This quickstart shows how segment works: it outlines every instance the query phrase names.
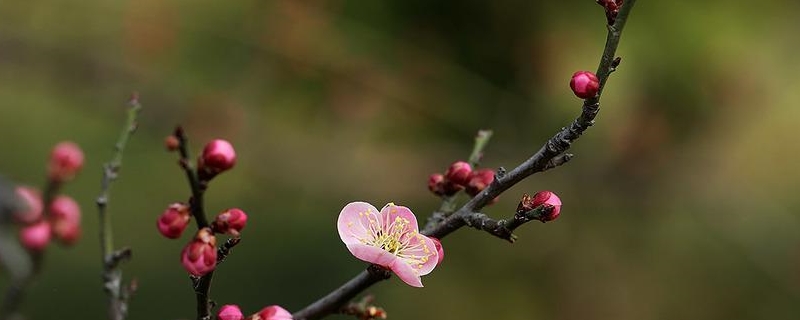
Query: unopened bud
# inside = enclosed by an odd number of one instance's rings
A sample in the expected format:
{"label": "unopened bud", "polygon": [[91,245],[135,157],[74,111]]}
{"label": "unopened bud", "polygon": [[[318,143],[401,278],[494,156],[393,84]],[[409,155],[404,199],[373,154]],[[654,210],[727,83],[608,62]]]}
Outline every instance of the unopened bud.
{"label": "unopened bud", "polygon": [[428,187],[431,192],[435,194],[440,196],[444,194],[444,188],[445,180],[444,175],[439,173],[431,174],[428,180]]}
{"label": "unopened bud", "polygon": [[55,198],[50,205],[50,217],[53,224],[53,233],[59,241],[66,245],[72,245],[77,241],[81,234],[81,226],[80,228],[81,214],[80,207],[76,201],[70,197],[62,195]]}
{"label": "unopened bud", "polygon": [[493,182],[495,175],[494,171],[490,169],[481,169],[473,172],[467,185],[466,192],[472,196],[475,196]]}
{"label": "unopened bud", "polygon": [[432,237],[428,237],[434,242],[437,253],[437,267],[442,262],[444,257],[444,253],[442,245],[439,239]]}
{"label": "unopened bud", "polygon": [[216,139],[211,141],[205,146],[202,154],[198,161],[198,173],[201,180],[209,180],[218,174],[232,168],[236,162],[236,154],[234,148],[228,141],[220,139]]}
{"label": "unopened bud", "polygon": [[34,224],[21,228],[19,236],[22,245],[29,250],[34,251],[43,251],[49,243],[51,238],[51,225],[46,221],[41,221]]}
{"label": "unopened bud", "polygon": [[185,269],[191,274],[195,276],[202,276],[214,270],[216,266],[217,255],[216,240],[212,232],[209,228],[204,228],[199,230],[193,239],[186,245],[181,254],[181,262]]}
{"label": "unopened bud", "polygon": [[180,143],[179,139],[174,135],[170,135],[165,138],[164,144],[166,149],[171,152],[178,150]]}
{"label": "unopened bud", "polygon": [[572,90],[576,96],[582,99],[587,99],[595,97],[597,94],[599,89],[600,83],[598,79],[594,73],[587,71],[579,71],[574,73],[572,77],[570,82],[570,86]]}
{"label": "unopened bud", "polygon": [[84,162],[84,156],[82,151],[78,145],[70,141],[66,141],[57,144],[52,150],[49,162],[48,169],[49,178],[54,181],[59,182],[64,182],[72,179],[82,167]]}
{"label": "unopened bud", "polygon": [[212,222],[211,227],[214,232],[229,234],[235,236],[239,236],[240,232],[246,225],[248,217],[245,212],[237,208],[233,208],[225,211],[216,216],[215,220]]}
{"label": "unopened bud", "polygon": [[387,315],[384,309],[374,306],[368,306],[365,311],[365,316],[369,319],[386,319]]}
{"label": "unopened bud", "polygon": [[517,213],[521,214],[543,205],[553,207],[547,214],[534,218],[536,219],[545,222],[554,220],[559,217],[562,204],[560,198],[554,193],[550,191],[540,191],[531,197],[526,194],[523,197],[517,208]]}
{"label": "unopened bud", "polygon": [[445,179],[455,184],[463,186],[467,186],[471,176],[472,172],[472,168],[470,164],[466,162],[462,161],[457,161],[450,165],[448,169],[445,174]]}
{"label": "unopened bud", "polygon": [[238,305],[228,304],[230,305],[223,305],[220,309],[217,314],[217,320],[243,320],[244,318],[243,314],[240,309]]}
{"label": "unopened bud", "polygon": [[188,225],[190,218],[190,209],[188,205],[181,203],[173,203],[159,216],[157,223],[158,231],[164,236],[170,239],[174,239],[179,238]]}
{"label": "unopened bud", "polygon": [[252,320],[292,320],[292,315],[285,309],[277,305],[273,305],[264,308],[257,313],[252,316]]}
{"label": "unopened bud", "polygon": [[36,188],[24,186],[18,186],[15,190],[16,196],[23,205],[23,209],[14,213],[14,218],[18,221],[24,224],[28,224],[36,222],[42,217],[43,211],[41,195]]}

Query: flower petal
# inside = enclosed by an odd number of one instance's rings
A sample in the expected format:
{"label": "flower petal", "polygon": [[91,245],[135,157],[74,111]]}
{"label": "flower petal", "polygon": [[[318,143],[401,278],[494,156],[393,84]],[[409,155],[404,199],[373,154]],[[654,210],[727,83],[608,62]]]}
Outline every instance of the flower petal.
{"label": "flower petal", "polygon": [[423,287],[420,277],[419,273],[413,268],[408,264],[401,260],[403,259],[398,259],[389,267],[402,281],[411,286],[416,287]]}
{"label": "flower petal", "polygon": [[357,243],[347,244],[348,250],[357,258],[367,262],[387,267],[391,267],[398,258],[394,255],[383,249],[368,245]]}
{"label": "flower petal", "polygon": [[389,203],[381,209],[380,213],[383,218],[383,222],[387,224],[383,229],[388,230],[388,225],[392,223],[398,217],[408,221],[407,223],[406,232],[416,232],[419,230],[417,220],[415,216],[410,209],[404,206],[398,206],[393,203]]}
{"label": "flower petal", "polygon": [[363,202],[351,202],[344,207],[340,213],[337,223],[338,232],[342,241],[346,244],[359,243],[363,243],[363,240],[373,240],[375,231],[379,229],[382,223],[382,218],[377,209],[369,203]]}
{"label": "flower petal", "polygon": [[421,275],[427,275],[433,270],[438,263],[438,253],[435,242],[428,237],[418,233],[408,234],[407,244],[398,254],[402,261],[409,265]]}

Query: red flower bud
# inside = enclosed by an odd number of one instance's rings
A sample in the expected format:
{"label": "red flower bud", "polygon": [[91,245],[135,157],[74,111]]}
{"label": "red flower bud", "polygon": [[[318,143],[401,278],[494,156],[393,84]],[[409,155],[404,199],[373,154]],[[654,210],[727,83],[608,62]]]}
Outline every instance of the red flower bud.
{"label": "red flower bud", "polygon": [[597,94],[599,89],[600,83],[596,75],[591,72],[587,71],[579,71],[574,73],[572,77],[570,82],[570,86],[575,95],[580,98],[585,99],[594,98]]}
{"label": "red flower bud", "polygon": [[466,186],[470,179],[472,171],[472,167],[469,163],[462,161],[457,161],[450,165],[448,169],[445,174],[445,178],[451,182],[462,186]]}
{"label": "red flower bud", "polygon": [[228,141],[220,139],[216,139],[209,142],[205,147],[201,156],[198,160],[198,172],[202,180],[209,180],[218,174],[231,168],[236,164],[236,154],[234,148]]}
{"label": "red flower bud", "polygon": [[70,141],[66,141],[57,144],[53,149],[51,153],[48,169],[49,178],[54,181],[59,182],[64,182],[72,179],[78,171],[82,168],[84,160],[84,156],[82,151],[78,145]]}
{"label": "red flower bud", "polygon": [[178,150],[180,143],[179,139],[174,135],[170,135],[165,138],[164,144],[166,149],[171,152],[174,151]]}
{"label": "red flower bud", "polygon": [[79,205],[70,197],[61,195],[55,198],[50,205],[50,217],[53,224],[53,233],[63,244],[70,245],[74,244],[77,241],[81,234],[80,222],[81,220],[81,214]]}
{"label": "red flower bud", "polygon": [[472,196],[475,196],[488,186],[494,179],[495,174],[493,170],[489,169],[481,169],[473,172],[468,183],[466,188],[466,192]]}
{"label": "red flower bud", "polygon": [[292,315],[288,311],[281,307],[277,305],[273,305],[264,308],[250,318],[253,320],[292,320]]}
{"label": "red flower bud", "polygon": [[247,220],[247,215],[241,210],[237,208],[231,208],[217,215],[211,226],[212,230],[217,233],[225,233],[238,237],[242,229],[246,226]]}
{"label": "red flower bud", "polygon": [[244,318],[243,314],[240,309],[238,305],[223,305],[220,309],[217,314],[217,320],[243,320]]}
{"label": "red flower bud", "polygon": [[533,199],[531,203],[532,209],[542,205],[552,206],[553,208],[548,214],[541,217],[538,220],[545,222],[554,220],[559,217],[562,204],[560,198],[554,193],[550,191],[540,191],[534,195]]}
{"label": "red flower bud", "polygon": [[25,209],[14,213],[15,220],[25,224],[30,224],[36,222],[42,217],[43,209],[41,195],[37,189],[25,186],[18,186],[15,190],[16,196],[24,206]]}
{"label": "red flower bud", "polygon": [[439,239],[438,238],[430,237],[430,238],[434,243],[435,247],[437,251],[437,257],[438,261],[437,262],[437,266],[439,266],[443,260],[444,256],[444,253],[443,248]]}
{"label": "red flower bud", "polygon": [[439,173],[435,173],[429,176],[428,185],[429,190],[435,194],[440,196],[444,194],[444,188],[445,180],[443,175]]}
{"label": "red flower bud", "polygon": [[19,237],[22,245],[29,250],[34,251],[43,251],[49,243],[51,238],[51,225],[46,221],[40,221],[40,222],[24,227],[20,231]]}
{"label": "red flower bud", "polygon": [[188,205],[181,203],[172,203],[159,217],[157,221],[157,226],[160,233],[164,236],[170,239],[174,239],[179,238],[188,225],[190,218],[190,209]]}
{"label": "red flower bud", "polygon": [[181,262],[185,269],[191,274],[195,276],[202,276],[215,269],[217,260],[217,256],[216,239],[209,228],[203,228],[198,231],[194,238],[183,250],[181,256]]}

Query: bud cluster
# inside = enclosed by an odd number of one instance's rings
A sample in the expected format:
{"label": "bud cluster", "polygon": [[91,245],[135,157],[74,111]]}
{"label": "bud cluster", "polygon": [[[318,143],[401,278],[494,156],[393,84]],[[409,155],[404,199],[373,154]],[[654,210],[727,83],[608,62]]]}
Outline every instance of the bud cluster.
{"label": "bud cluster", "polygon": [[428,182],[428,187],[430,191],[439,196],[451,196],[462,190],[472,196],[475,196],[488,186],[494,179],[494,171],[490,169],[484,169],[474,170],[470,164],[464,161],[456,161],[450,165],[445,174],[435,173],[430,176]]}
{"label": "bud cluster", "polygon": [[23,209],[13,213],[14,221],[20,225],[19,239],[21,244],[28,250],[39,252],[43,251],[53,238],[65,245],[73,245],[81,235],[81,213],[80,208],[76,201],[67,195],[57,195],[62,184],[73,179],[82,168],[84,161],[83,151],[75,143],[67,141],[59,143],[52,149],[47,168],[47,185],[46,189],[50,193],[43,197],[38,189],[27,186],[16,186],[15,193],[18,199],[23,205]]}
{"label": "bud cluster", "polygon": [[[208,227],[202,226],[184,248],[181,254],[181,263],[188,272],[195,276],[202,276],[213,270],[216,266],[217,260],[216,234],[227,234],[234,237],[239,237],[247,222],[247,214],[239,208],[230,208],[218,214]],[[197,161],[197,169],[196,173],[201,182],[206,184],[215,176],[230,169],[236,164],[236,154],[234,148],[227,140],[215,139],[206,144],[201,155]],[[169,205],[158,218],[156,223],[158,231],[165,237],[169,239],[179,239],[189,224],[193,214],[202,214],[202,210],[197,210],[201,213],[194,213],[191,204],[177,202]],[[172,135],[166,138],[165,143],[167,150],[172,151],[180,150],[182,141],[177,137]]]}

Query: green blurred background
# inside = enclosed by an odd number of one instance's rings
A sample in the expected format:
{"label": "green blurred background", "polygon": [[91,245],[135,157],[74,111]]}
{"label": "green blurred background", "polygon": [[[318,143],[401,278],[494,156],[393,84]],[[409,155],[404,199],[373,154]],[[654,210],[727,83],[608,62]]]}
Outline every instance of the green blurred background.
{"label": "green blurred background", "polygon": [[[193,319],[194,297],[178,255],[188,237],[173,242],[158,235],[154,221],[168,203],[187,199],[188,189],[174,155],[163,151],[163,139],[177,123],[186,127],[196,153],[209,138],[222,137],[234,142],[240,159],[236,169],[215,179],[206,197],[211,213],[238,205],[251,215],[242,243],[219,270],[211,293],[218,303],[239,303],[248,314],[273,303],[295,311],[363,270],[365,265],[348,254],[333,226],[343,204],[361,199],[379,206],[390,201],[411,207],[423,220],[439,203],[426,189],[427,176],[468,155],[475,131],[486,127],[496,131],[483,162],[487,167],[514,167],[580,112],[580,103],[566,85],[575,70],[595,70],[605,38],[604,15],[594,1],[274,1],[2,1],[0,9],[0,172],[20,183],[40,185],[49,149],[60,140],[76,140],[88,154],[83,174],[65,189],[82,204],[85,236],[75,248],[48,250],[46,269],[31,289],[25,309],[32,319],[101,319],[105,316],[94,200],[99,191],[101,164],[108,160],[123,119],[124,103],[131,91],[139,91],[144,108],[140,128],[126,151],[121,178],[113,187],[110,207],[118,245],[132,246],[135,258],[125,266],[125,278],[137,278],[140,287],[131,304],[130,319]],[[572,149],[576,159],[564,167],[534,176],[513,188],[484,212],[498,218],[511,215],[521,194],[549,188],[565,202],[561,218],[554,223],[526,225],[517,232],[521,240],[512,245],[473,230],[462,230],[445,239],[446,259],[416,290],[393,278],[369,289],[393,319],[796,319],[800,313],[800,218],[797,122],[800,118],[800,49],[797,1],[711,1],[639,1],[632,13],[618,53],[624,61],[607,85],[597,123]]]}

